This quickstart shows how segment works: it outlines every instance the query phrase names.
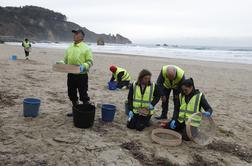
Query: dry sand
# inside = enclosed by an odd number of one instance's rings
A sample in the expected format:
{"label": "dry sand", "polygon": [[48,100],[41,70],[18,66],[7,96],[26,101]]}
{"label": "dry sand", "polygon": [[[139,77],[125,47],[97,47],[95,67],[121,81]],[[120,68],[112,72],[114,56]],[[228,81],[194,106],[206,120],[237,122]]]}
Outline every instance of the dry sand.
{"label": "dry sand", "polygon": [[[0,162],[0,166],[13,165],[57,165],[61,166],[70,165],[165,165],[252,165],[252,65],[210,62],[157,58],[135,56],[100,54],[94,53],[94,64],[89,75],[89,95],[94,103],[111,103],[117,106],[116,116],[113,123],[105,123],[100,120],[101,110],[97,108],[94,126],[90,129],[80,129],[73,127],[73,119],[65,116],[72,109],[67,96],[66,74],[52,71],[52,64],[63,58],[64,50],[54,49],[33,48],[29,61],[24,61],[23,48],[16,46],[0,45]],[[127,91],[110,91],[105,88],[106,84],[111,77],[108,68],[111,63],[126,68],[131,74],[133,79],[137,78],[139,71],[144,68],[151,70],[153,74],[152,80],[155,81],[163,64],[174,64],[180,66],[186,71],[186,76],[193,76],[197,88],[204,92],[214,111],[213,117],[217,125],[217,133],[213,143],[204,147],[197,145],[192,142],[183,142],[181,146],[175,147],[165,147],[151,142],[150,135],[152,129],[159,126],[158,122],[152,119],[153,125],[142,132],[127,129],[125,125],[127,118],[124,113],[124,102],[127,97]],[[42,100],[40,115],[36,118],[23,118],[22,113],[22,100],[28,97],[36,97]],[[13,53],[19,57],[17,61],[8,60]],[[157,114],[160,115],[160,104],[159,102]],[[169,110],[173,110],[172,103]]]}

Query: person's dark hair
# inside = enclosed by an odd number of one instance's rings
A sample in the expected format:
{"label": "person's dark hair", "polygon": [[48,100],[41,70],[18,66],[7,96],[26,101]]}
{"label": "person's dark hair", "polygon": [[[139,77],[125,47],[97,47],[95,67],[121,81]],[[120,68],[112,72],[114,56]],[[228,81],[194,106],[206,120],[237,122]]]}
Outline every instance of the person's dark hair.
{"label": "person's dark hair", "polygon": [[26,39],[25,37],[25,41],[28,41],[27,37]]}
{"label": "person's dark hair", "polygon": [[[193,87],[193,91],[195,91],[195,89],[194,82],[192,78],[191,78],[184,80],[181,84],[181,86],[192,87]],[[182,93],[181,91],[182,95],[184,95],[183,91]]]}
{"label": "person's dark hair", "polygon": [[193,78],[188,78],[190,79],[186,79],[182,82],[181,86],[184,86],[189,87],[193,86],[193,89],[195,89]]}
{"label": "person's dark hair", "polygon": [[143,77],[147,76],[151,76],[152,75],[150,71],[145,69],[143,69],[139,74],[137,82],[137,84],[140,84],[140,82],[143,78]]}
{"label": "person's dark hair", "polygon": [[[196,89],[195,90],[194,82],[192,78],[188,78],[190,79],[185,79],[181,84],[181,88],[183,86],[190,87],[188,88],[193,87],[193,89],[191,93],[194,93]],[[183,95],[185,95],[183,91],[180,93]]]}

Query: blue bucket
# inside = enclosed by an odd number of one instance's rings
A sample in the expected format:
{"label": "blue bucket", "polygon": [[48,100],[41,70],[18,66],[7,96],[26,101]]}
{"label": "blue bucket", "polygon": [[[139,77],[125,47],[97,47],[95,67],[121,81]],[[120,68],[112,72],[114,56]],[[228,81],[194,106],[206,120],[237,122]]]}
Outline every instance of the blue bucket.
{"label": "blue bucket", "polygon": [[40,99],[32,98],[26,98],[25,100],[24,98],[23,105],[23,113],[24,117],[37,117],[39,111],[40,103],[41,103]]}
{"label": "blue bucket", "polygon": [[12,55],[10,58],[10,60],[15,61],[17,60],[17,56],[16,55]]}
{"label": "blue bucket", "polygon": [[129,113],[129,110],[128,101],[125,101],[125,113],[128,117]]}
{"label": "blue bucket", "polygon": [[103,104],[102,107],[102,120],[107,122],[111,122],[113,121],[116,110],[116,106],[109,104]]}
{"label": "blue bucket", "polygon": [[108,82],[108,89],[111,90],[116,90],[117,88],[117,82],[115,81],[112,81]]}

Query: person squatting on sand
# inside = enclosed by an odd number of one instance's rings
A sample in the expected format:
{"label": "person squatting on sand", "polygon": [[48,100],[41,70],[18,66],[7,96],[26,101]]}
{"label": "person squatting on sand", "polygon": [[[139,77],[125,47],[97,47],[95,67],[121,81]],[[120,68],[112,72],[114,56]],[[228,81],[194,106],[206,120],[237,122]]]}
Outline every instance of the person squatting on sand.
{"label": "person squatting on sand", "polygon": [[159,92],[157,86],[154,82],[151,82],[151,72],[147,70],[143,69],[139,74],[137,82],[133,82],[129,89],[128,98],[128,106],[130,111],[129,114],[129,119],[127,123],[127,127],[131,129],[135,129],[139,131],[142,131],[145,127],[149,126],[149,122],[151,118],[151,117],[154,113],[155,112],[154,107],[158,102],[160,98]]}
{"label": "person squatting on sand", "polygon": [[24,48],[25,56],[26,60],[28,60],[29,52],[30,52],[31,44],[27,38],[22,42],[22,47]]}
{"label": "person squatting on sand", "polygon": [[165,65],[167,66],[163,66],[161,71],[157,80],[157,84],[161,95],[162,105],[162,112],[160,116],[155,118],[159,120],[162,119],[167,119],[167,116],[169,104],[169,100],[170,92],[173,91],[174,113],[175,112],[177,112],[179,108],[179,94],[181,91],[181,84],[185,77],[184,71],[179,67],[174,65]]}
{"label": "person squatting on sand", "polygon": [[[189,139],[186,133],[186,121],[190,118],[192,114],[200,112],[202,107],[205,111],[204,113],[203,111],[203,116],[209,117],[211,116],[213,111],[211,107],[208,103],[203,93],[201,92],[197,89],[195,89],[194,82],[192,78],[183,81],[181,86],[182,90],[182,92],[180,96],[179,97],[179,111],[174,112],[173,117],[171,121],[165,124],[162,124],[162,127],[171,129],[182,133],[182,135],[183,139],[188,140],[190,140]],[[197,129],[197,127],[199,127],[201,121],[201,117],[197,116],[192,119],[191,126],[196,127],[193,129]]]}
{"label": "person squatting on sand", "polygon": [[120,67],[116,66],[110,66],[110,71],[112,72],[112,76],[110,80],[110,82],[115,81],[117,82],[117,88],[122,89],[125,85],[128,89],[130,82],[131,78],[129,73],[124,69]]}
{"label": "person squatting on sand", "polygon": [[[84,105],[85,103],[89,102],[90,99],[87,92],[88,90],[88,72],[90,68],[93,64],[93,57],[91,49],[83,42],[85,35],[83,31],[79,29],[77,30],[73,30],[73,35],[74,43],[69,46],[66,51],[65,56],[63,61],[57,62],[58,63],[68,64],[75,65],[79,65],[80,69],[80,74],[73,74],[69,73],[67,76],[68,95],[73,105],[74,106],[80,103],[77,95],[77,89],[79,93],[80,102],[81,101],[82,101]],[[72,116],[72,112],[66,115],[68,116]]]}

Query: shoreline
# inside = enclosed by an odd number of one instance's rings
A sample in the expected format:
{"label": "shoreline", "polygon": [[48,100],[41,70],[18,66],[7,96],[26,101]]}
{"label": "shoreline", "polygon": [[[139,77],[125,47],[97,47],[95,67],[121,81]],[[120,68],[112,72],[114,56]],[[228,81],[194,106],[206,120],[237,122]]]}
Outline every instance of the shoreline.
{"label": "shoreline", "polygon": [[98,52],[92,52],[97,55],[98,54],[100,56],[104,56],[108,55],[113,56],[119,55],[121,58],[121,56],[128,57],[129,57],[129,58],[133,56],[141,58],[141,57],[146,58],[158,60],[157,59],[163,60],[167,60],[182,61],[187,61],[203,63],[205,62],[208,63],[227,64],[234,65],[246,65],[251,66],[252,64],[248,63],[242,63],[236,62],[238,63],[232,62],[215,61],[206,60],[192,59],[187,58],[189,59],[183,58],[174,58],[158,56],[139,55],[134,54],[130,54],[114,53]]}
{"label": "shoreline", "polygon": [[[198,58],[192,58],[180,57],[182,58],[167,56],[167,57],[164,55],[155,55],[157,56],[151,55],[143,55],[131,53],[125,53],[107,52],[97,51],[93,51],[94,54],[114,55],[126,56],[130,57],[131,56],[137,56],[147,58],[159,58],[166,59],[183,60],[195,61],[206,62],[223,63],[237,64],[252,65],[252,62],[249,61],[245,62],[244,61],[240,62],[234,62],[234,60],[229,61],[219,60],[202,59]],[[55,49],[60,50],[64,50],[68,47],[65,48],[49,47],[38,46],[35,46],[32,48],[49,49]],[[18,46],[20,45],[12,44],[5,43],[4,45],[11,46]]]}
{"label": "shoreline", "polygon": [[[103,57],[110,56],[108,57],[119,58],[128,58],[132,59],[137,58],[146,59],[160,62],[163,61],[169,61],[174,63],[175,61],[175,64],[186,64],[190,63],[195,64],[200,64],[202,67],[202,64],[206,65],[219,66],[223,66],[231,68],[235,67],[237,68],[246,69],[250,69],[252,70],[251,66],[252,66],[251,64],[239,63],[230,62],[212,61],[202,60],[175,58],[162,57],[148,56],[143,55],[125,54],[115,53],[97,52],[93,52],[94,56]],[[32,57],[33,54],[33,50],[36,50],[36,52],[46,52],[48,53],[53,52],[51,53],[58,52],[62,52],[62,55],[60,56],[64,56],[64,53],[65,49],[61,48],[49,48],[33,47],[30,56]],[[23,51],[23,47],[15,45],[1,44],[0,45],[0,49],[2,45],[4,49],[4,47],[8,47],[11,49],[17,50],[20,51],[20,50]],[[1,59],[1,55],[0,57]]]}

